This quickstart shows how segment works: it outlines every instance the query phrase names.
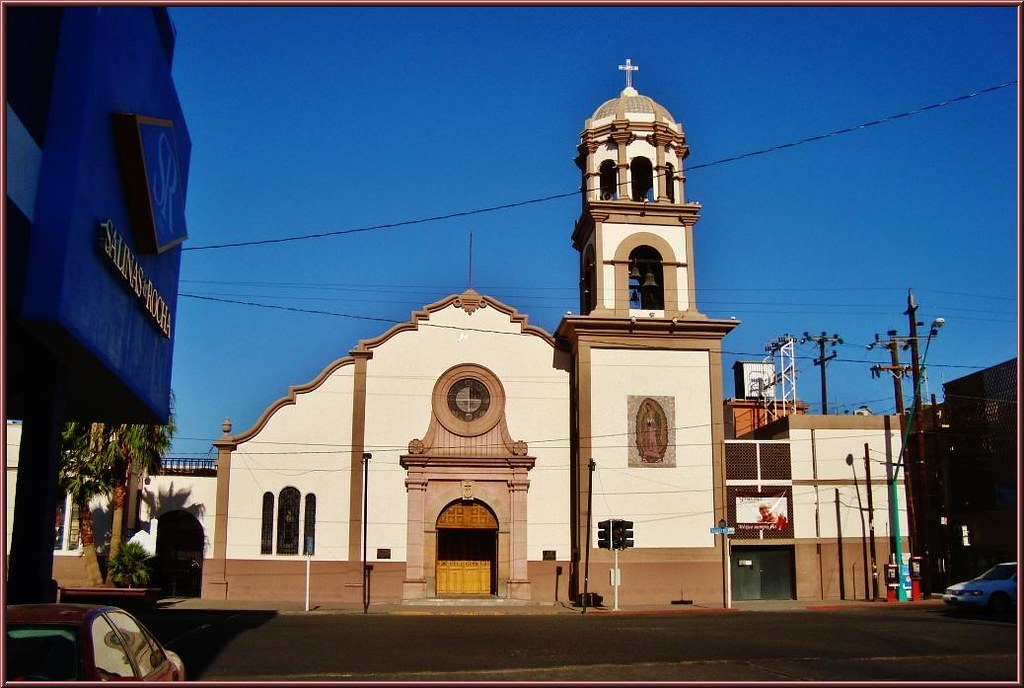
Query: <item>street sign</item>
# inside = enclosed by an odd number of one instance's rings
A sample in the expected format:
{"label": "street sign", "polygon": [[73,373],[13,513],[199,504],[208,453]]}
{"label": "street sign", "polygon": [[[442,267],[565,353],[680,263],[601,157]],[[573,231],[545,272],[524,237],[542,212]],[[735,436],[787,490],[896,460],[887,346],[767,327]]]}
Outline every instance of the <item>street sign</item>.
{"label": "street sign", "polygon": [[730,535],[735,533],[735,527],[717,527],[717,526],[710,529],[711,534],[718,535]]}

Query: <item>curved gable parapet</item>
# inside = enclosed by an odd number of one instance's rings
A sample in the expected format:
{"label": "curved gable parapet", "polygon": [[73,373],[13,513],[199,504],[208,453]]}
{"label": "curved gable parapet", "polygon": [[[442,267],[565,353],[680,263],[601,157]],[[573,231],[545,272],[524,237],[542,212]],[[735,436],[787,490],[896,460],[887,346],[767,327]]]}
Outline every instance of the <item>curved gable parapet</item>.
{"label": "curved gable parapet", "polygon": [[510,322],[520,325],[520,333],[539,337],[550,345],[555,346],[554,336],[541,327],[529,324],[527,314],[521,314],[514,308],[492,297],[479,294],[475,290],[469,289],[463,293],[451,295],[426,306],[420,310],[412,312],[409,321],[397,324],[375,338],[360,340],[357,346],[352,350],[351,354],[368,353],[380,346],[399,333],[418,330],[421,324],[429,324],[432,315],[451,306],[463,309],[470,315],[483,308],[491,308],[508,316]]}
{"label": "curved gable parapet", "polygon": [[347,365],[352,365],[355,360],[353,356],[345,356],[334,361],[328,365],[312,380],[304,384],[289,387],[287,394],[269,405],[250,428],[238,434],[231,437],[231,442],[238,444],[251,440],[264,428],[274,414],[283,407],[295,404],[299,395],[314,391],[318,388],[336,371]]}
{"label": "curved gable parapet", "polygon": [[376,337],[359,341],[346,357],[339,358],[327,366],[312,380],[306,384],[290,387],[287,394],[270,405],[250,428],[239,434],[231,436],[230,443],[238,444],[250,440],[262,431],[271,418],[279,409],[296,403],[298,395],[314,391],[324,383],[331,374],[346,365],[352,365],[357,357],[372,357],[372,351],[400,333],[418,330],[421,324],[429,324],[432,315],[451,306],[463,309],[470,315],[483,308],[491,308],[508,316],[510,322],[519,325],[521,334],[539,337],[551,346],[555,348],[555,337],[539,326],[531,325],[526,314],[521,314],[514,308],[496,299],[478,293],[471,288],[462,293],[448,296],[412,313],[409,321],[397,323]]}

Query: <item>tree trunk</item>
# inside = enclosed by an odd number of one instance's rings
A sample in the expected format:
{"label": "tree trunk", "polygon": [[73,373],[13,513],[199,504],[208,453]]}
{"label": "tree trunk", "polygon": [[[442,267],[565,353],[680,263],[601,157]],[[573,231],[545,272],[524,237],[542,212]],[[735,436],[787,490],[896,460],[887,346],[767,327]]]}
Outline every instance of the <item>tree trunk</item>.
{"label": "tree trunk", "polygon": [[85,567],[89,585],[95,587],[103,584],[103,577],[99,567],[94,538],[94,531],[92,517],[88,502],[79,505],[79,527]]}
{"label": "tree trunk", "polygon": [[[112,503],[112,519],[109,555],[108,561],[111,561],[119,552],[123,536],[124,507],[127,490],[125,484],[118,484],[113,488]],[[114,585],[113,580],[109,564],[105,583],[108,585]]]}

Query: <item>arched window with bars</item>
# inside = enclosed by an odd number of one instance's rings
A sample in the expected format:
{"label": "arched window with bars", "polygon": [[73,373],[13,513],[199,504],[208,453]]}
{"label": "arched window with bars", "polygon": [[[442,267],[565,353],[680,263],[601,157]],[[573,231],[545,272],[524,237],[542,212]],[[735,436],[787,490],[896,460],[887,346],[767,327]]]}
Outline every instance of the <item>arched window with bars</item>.
{"label": "arched window with bars", "polygon": [[299,510],[300,494],[297,488],[287,487],[282,489],[279,495],[276,554],[298,554],[299,528]]}
{"label": "arched window with bars", "polygon": [[312,555],[315,550],[316,499],[315,494],[310,493],[305,496],[304,512],[303,541],[303,555]]}
{"label": "arched window with bars", "polygon": [[261,554],[272,554],[273,536],[274,496],[270,491],[264,493],[263,497],[262,506],[261,548]]}

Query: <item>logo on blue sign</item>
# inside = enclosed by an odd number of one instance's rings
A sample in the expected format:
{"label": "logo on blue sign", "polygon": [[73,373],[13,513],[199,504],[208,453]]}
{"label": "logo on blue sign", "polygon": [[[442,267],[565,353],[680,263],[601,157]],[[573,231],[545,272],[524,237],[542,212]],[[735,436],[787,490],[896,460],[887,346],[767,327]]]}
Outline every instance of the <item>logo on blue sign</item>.
{"label": "logo on blue sign", "polygon": [[173,122],[131,113],[116,113],[115,126],[125,179],[132,220],[132,232],[139,252],[153,254],[161,253],[187,239],[184,211],[184,194],[174,135]]}

